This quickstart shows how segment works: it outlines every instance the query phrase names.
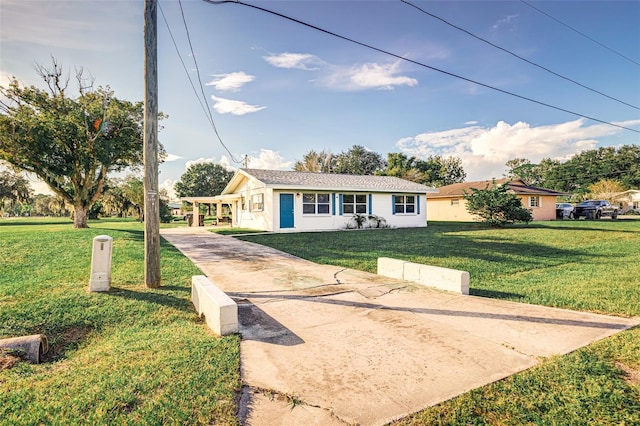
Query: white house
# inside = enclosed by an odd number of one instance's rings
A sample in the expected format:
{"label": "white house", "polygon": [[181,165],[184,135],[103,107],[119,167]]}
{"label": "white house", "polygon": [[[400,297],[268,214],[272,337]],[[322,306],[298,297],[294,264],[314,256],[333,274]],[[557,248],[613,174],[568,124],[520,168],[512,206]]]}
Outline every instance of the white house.
{"label": "white house", "polygon": [[[194,203],[194,212],[197,212],[197,203],[217,203],[219,212],[223,203],[231,206],[232,226],[277,232],[335,230],[354,226],[353,216],[357,214],[368,216],[374,215],[385,220],[387,225],[393,227],[426,227],[427,193],[438,192],[434,188],[395,177],[385,176],[369,176],[252,169],[239,169],[219,196],[213,197],[186,197],[182,200]],[[198,221],[193,221],[194,226],[198,226]]]}
{"label": "white house", "polygon": [[619,204],[622,212],[626,212],[632,210],[640,213],[640,190],[634,190],[629,190],[616,194],[613,198],[615,202]]}

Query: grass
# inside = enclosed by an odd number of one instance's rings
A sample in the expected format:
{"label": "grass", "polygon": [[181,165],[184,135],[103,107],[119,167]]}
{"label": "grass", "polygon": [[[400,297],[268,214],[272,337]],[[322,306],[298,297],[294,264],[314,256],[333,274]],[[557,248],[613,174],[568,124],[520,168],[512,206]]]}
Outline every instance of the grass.
{"label": "grass", "polygon": [[[48,337],[51,348],[43,363],[36,365],[20,362],[0,372],[0,424],[236,424],[236,393],[240,387],[238,336],[217,338],[197,316],[190,303],[190,278],[201,272],[171,245],[163,242],[161,250],[163,288],[149,289],[144,285],[143,225],[134,221],[111,220],[91,221],[89,229],[74,230],[68,220],[31,220],[0,220],[0,338],[42,333]],[[93,237],[105,233],[113,237],[112,291],[108,293],[87,293]]]}
{"label": "grass", "polygon": [[[94,221],[87,230],[73,230],[68,220],[0,220],[0,338],[42,332],[49,337],[52,349],[40,366],[20,362],[0,372],[0,425],[29,424],[236,424],[236,393],[240,386],[238,336],[216,338],[196,316],[189,301],[190,276],[201,273],[172,246],[162,243],[163,288],[147,289],[143,283],[143,225],[134,221]],[[471,271],[471,294],[625,316],[640,315],[640,220],[550,222],[496,229],[465,223],[431,223],[426,229],[391,229],[319,233],[245,235],[238,238],[272,246],[316,262],[374,271],[379,255]],[[447,424],[471,425],[640,424],[640,328],[632,329],[564,356],[547,359],[532,369],[467,393],[396,422],[400,425]],[[107,234],[114,238],[112,281],[114,290],[107,294],[87,294],[93,236]],[[12,354],[0,354],[0,368],[13,362]]]}
{"label": "grass", "polygon": [[[392,229],[319,233],[245,235],[238,238],[274,247],[312,261],[375,272],[377,258],[384,256],[469,271],[471,276],[471,294],[522,302],[623,316],[640,316],[640,221],[636,220],[546,222],[496,229],[469,223],[431,223],[425,229]],[[564,356],[547,359],[534,368],[465,394],[393,423],[397,425],[481,425],[485,424],[502,425],[635,425],[640,423],[640,328],[637,327]]]}

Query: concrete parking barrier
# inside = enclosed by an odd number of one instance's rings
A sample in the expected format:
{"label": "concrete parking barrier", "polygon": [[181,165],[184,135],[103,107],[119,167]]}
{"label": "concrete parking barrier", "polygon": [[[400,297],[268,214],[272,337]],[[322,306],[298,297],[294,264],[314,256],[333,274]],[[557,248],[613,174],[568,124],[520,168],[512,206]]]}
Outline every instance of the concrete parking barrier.
{"label": "concrete parking barrier", "polygon": [[200,316],[204,315],[205,321],[211,330],[217,334],[222,336],[239,332],[238,319],[238,311],[237,304],[221,290],[210,281],[205,275],[192,276],[192,301],[197,312]]}
{"label": "concrete parking barrier", "polygon": [[415,263],[397,259],[383,257],[378,259],[377,270],[378,274],[392,278],[414,282],[422,285],[465,295],[469,295],[469,289],[470,273],[463,271],[440,267]]}

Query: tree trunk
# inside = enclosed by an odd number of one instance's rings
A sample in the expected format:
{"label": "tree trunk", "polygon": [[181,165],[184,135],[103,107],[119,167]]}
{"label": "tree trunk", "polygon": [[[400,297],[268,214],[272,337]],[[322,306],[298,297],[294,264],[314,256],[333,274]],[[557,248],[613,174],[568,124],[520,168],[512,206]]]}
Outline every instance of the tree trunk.
{"label": "tree trunk", "polygon": [[87,219],[87,210],[85,206],[81,205],[74,205],[74,223],[73,228],[88,228]]}

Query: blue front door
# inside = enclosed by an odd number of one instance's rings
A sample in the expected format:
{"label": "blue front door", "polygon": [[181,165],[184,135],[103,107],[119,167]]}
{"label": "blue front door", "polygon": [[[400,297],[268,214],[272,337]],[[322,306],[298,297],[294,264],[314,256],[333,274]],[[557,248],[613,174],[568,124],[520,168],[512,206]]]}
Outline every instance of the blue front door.
{"label": "blue front door", "polygon": [[294,194],[280,194],[280,228],[294,228]]}

